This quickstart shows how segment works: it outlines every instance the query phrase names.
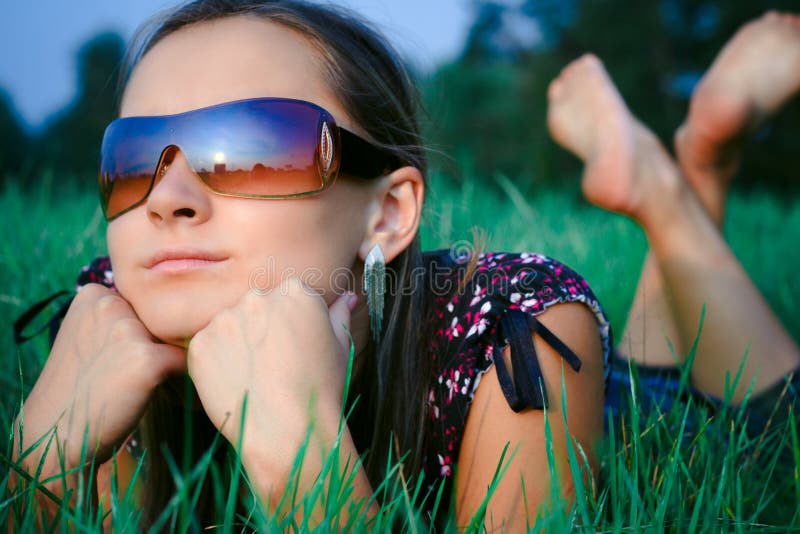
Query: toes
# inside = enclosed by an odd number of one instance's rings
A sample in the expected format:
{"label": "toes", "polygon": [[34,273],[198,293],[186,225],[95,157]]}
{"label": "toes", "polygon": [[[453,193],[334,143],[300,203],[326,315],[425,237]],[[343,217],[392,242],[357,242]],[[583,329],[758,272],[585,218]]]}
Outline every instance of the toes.
{"label": "toes", "polygon": [[580,57],[575,63],[575,76],[586,77],[590,77],[602,79],[606,78],[606,70],[601,60],[595,55],[591,53],[587,53]]}
{"label": "toes", "polygon": [[563,73],[569,75],[588,68],[602,67],[602,63],[596,55],[592,53],[586,53],[574,60],[564,69]]}
{"label": "toes", "polygon": [[562,70],[558,76],[550,84],[548,88],[548,100],[554,101],[563,95],[567,85],[571,83],[573,79],[583,77],[585,71],[599,68],[602,69],[602,63],[597,56],[591,53],[587,53],[572,61],[566,66]]}
{"label": "toes", "polygon": [[576,61],[576,65],[577,69],[584,71],[605,71],[604,65],[600,59],[595,54],[591,53],[587,53],[582,56]]}
{"label": "toes", "polygon": [[796,28],[800,28],[800,16],[799,16],[795,14],[786,14],[786,20]]}
{"label": "toes", "polygon": [[770,10],[763,15],[760,19],[756,19],[754,22],[764,21],[773,24],[779,23],[784,24],[788,24],[796,27],[800,25],[800,18],[796,13],[782,12],[775,10]]}
{"label": "toes", "polygon": [[557,98],[563,94],[566,85],[574,83],[574,80],[596,75],[598,73],[605,73],[605,69],[601,60],[594,53],[586,53],[569,63],[561,72],[557,79],[553,81],[548,89],[548,97],[553,98]]}
{"label": "toes", "polygon": [[686,123],[682,123],[676,130],[673,135],[673,144],[677,158],[681,161],[684,151],[683,149],[686,142],[687,128]]}
{"label": "toes", "polygon": [[552,102],[556,101],[563,93],[564,87],[564,83],[559,75],[559,77],[552,81],[548,87],[547,96],[549,101]]}
{"label": "toes", "polygon": [[562,75],[567,76],[571,76],[579,67],[581,58],[578,58],[571,61],[562,71]]}
{"label": "toes", "polygon": [[599,57],[592,53],[586,53],[579,59],[584,65],[603,68],[602,62]]}
{"label": "toes", "polygon": [[788,13],[779,13],[777,17],[778,21],[779,19],[782,24],[792,24],[793,17],[792,14]]}

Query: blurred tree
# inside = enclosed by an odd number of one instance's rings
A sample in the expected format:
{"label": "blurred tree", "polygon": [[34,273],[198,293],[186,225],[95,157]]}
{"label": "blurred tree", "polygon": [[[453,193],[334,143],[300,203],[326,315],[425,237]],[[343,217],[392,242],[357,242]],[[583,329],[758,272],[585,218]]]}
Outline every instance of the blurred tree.
{"label": "blurred tree", "polygon": [[20,119],[15,109],[10,95],[4,90],[0,88],[0,185],[10,176],[19,176],[26,168],[26,164],[29,152],[29,139],[21,124]]}
{"label": "blurred tree", "polygon": [[503,16],[507,9],[505,5],[490,1],[478,1],[475,6],[477,13],[474,21],[471,27],[461,57],[464,62],[473,63],[484,60],[495,60],[500,52],[493,46],[492,42],[501,29]]}
{"label": "blurred tree", "polygon": [[68,106],[49,119],[43,132],[35,141],[37,149],[37,168],[49,167],[57,170],[62,179],[68,176],[91,184],[96,177],[99,161],[99,151],[105,126],[114,118],[116,105],[115,82],[117,73],[124,51],[124,40],[116,33],[105,33],[96,36],[82,46],[78,54],[78,90],[75,98]]}
{"label": "blurred tree", "polygon": [[461,57],[456,61],[439,69],[426,86],[426,102],[435,119],[429,135],[435,145],[440,146],[480,176],[491,178],[497,172],[516,177],[521,174],[541,176],[547,161],[543,160],[542,142],[544,105],[542,100],[531,92],[538,92],[539,97],[544,95],[543,88],[533,89],[539,84],[540,72],[524,67],[524,57],[543,43],[537,20],[519,16],[519,11],[504,4],[491,2],[476,2],[476,18],[469,33]]}

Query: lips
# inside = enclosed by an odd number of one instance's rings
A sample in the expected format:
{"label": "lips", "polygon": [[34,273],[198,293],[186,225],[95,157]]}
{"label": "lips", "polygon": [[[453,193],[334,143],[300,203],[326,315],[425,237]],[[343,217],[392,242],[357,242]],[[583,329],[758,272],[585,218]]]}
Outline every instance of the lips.
{"label": "lips", "polygon": [[145,267],[149,269],[161,271],[182,271],[211,266],[220,263],[228,258],[224,254],[193,248],[168,248],[159,250],[146,261]]}

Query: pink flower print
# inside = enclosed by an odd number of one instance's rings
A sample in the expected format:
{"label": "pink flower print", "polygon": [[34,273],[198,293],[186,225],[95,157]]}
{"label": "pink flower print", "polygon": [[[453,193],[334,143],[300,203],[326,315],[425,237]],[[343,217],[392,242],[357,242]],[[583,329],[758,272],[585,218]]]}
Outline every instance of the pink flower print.
{"label": "pink flower print", "polygon": [[463,333],[464,327],[458,323],[458,317],[454,317],[451,322],[450,326],[446,329],[445,334],[450,342],[454,338],[459,337],[460,333]]}
{"label": "pink flower print", "polygon": [[487,301],[482,306],[479,312],[474,315],[477,320],[470,328],[466,336],[467,338],[476,333],[480,336],[485,330],[488,325],[488,321],[483,315],[487,313],[491,308],[491,302]]}
{"label": "pink flower print", "polygon": [[510,299],[511,303],[515,304],[519,302],[521,299],[522,295],[519,293],[515,292],[510,295]]}
{"label": "pink flower print", "polygon": [[470,302],[469,306],[472,307],[476,305],[486,293],[487,290],[484,286],[483,288],[478,284],[476,284],[474,290],[474,296]]}
{"label": "pink flower print", "polygon": [[492,268],[496,266],[495,255],[490,252],[485,254],[482,260],[483,269],[481,270],[486,270]]}
{"label": "pink flower print", "polygon": [[537,307],[539,301],[535,298],[531,298],[529,299],[523,300],[520,305],[520,309],[524,312]]}
{"label": "pink flower print", "polygon": [[448,378],[444,385],[448,388],[448,402],[452,401],[453,395],[458,392],[459,388],[458,382],[460,375],[459,370],[455,370],[451,378]]}
{"label": "pink flower print", "polygon": [[471,380],[470,377],[466,377],[464,381],[464,384],[461,389],[461,394],[463,395],[467,395],[469,389],[469,385]]}
{"label": "pink flower print", "polygon": [[452,472],[451,459],[449,455],[444,457],[443,458],[441,454],[437,454],[440,466],[440,476],[450,476]]}

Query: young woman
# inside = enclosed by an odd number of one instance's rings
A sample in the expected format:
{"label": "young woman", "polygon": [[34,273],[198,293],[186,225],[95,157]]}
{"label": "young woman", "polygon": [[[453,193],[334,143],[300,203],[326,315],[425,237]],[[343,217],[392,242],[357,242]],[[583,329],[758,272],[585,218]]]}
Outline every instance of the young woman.
{"label": "young woman", "polygon": [[[331,449],[341,408],[360,396],[340,442],[342,458],[366,452],[364,467],[358,468],[353,501],[370,498],[384,477],[386,460],[403,458],[403,476],[444,485],[443,502],[454,496],[456,525],[464,525],[483,499],[505,444],[519,448],[488,506],[485,524],[519,531],[550,493],[544,423],[547,412],[559,484],[571,493],[561,399],[565,387],[569,432],[597,471],[592,445],[602,433],[603,379],[611,369],[609,324],[586,282],[564,265],[538,254],[477,253],[467,261],[448,251],[420,252],[417,231],[424,194],[425,156],[414,116],[415,92],[395,55],[375,33],[346,13],[295,2],[266,2],[258,6],[200,0],[156,20],[134,52],[121,97],[120,120],[113,122],[104,140],[101,190],[108,226],[109,256],[96,261],[80,276],[82,288],[66,316],[42,375],[25,403],[24,449],[55,426],[68,468],[78,466],[84,427],[102,463],[117,449],[120,466],[130,465],[140,436],[149,459],[141,493],[145,524],[151,523],[174,491],[160,444],[180,455],[184,404],[195,406],[195,451],[203,452],[215,431],[240,448],[244,467],[260,496],[268,503],[285,488],[288,470],[315,412],[300,492],[311,484],[320,454]],[[693,341],[702,304],[712,296],[691,378],[698,391],[722,398],[725,373],[736,369],[749,342],[751,349],[742,384],[755,379],[756,406],[767,406],[784,376],[800,364],[798,352],[719,235],[726,182],[740,137],[797,91],[797,19],[772,14],[744,28],[721,55],[694,96],[690,115],[677,140],[681,172],[651,134],[631,116],[598,61],[590,56],[571,64],[551,86],[549,125],[555,139],[587,161],[584,190],[589,201],[631,217],[643,226],[651,245],[622,345],[624,353],[648,366],[666,392],[674,363],[665,335],[683,352]],[[614,409],[628,370],[624,360],[615,357],[608,404]],[[342,393],[349,337],[353,333],[354,376],[348,400]],[[386,262],[386,302],[381,315],[380,291],[361,289],[380,279],[381,254]],[[194,403],[172,377],[185,374],[192,380]],[[58,472],[57,454],[44,456],[44,475]],[[98,474],[99,492],[107,491],[109,463]],[[196,508],[202,525],[217,519],[203,516],[207,495]],[[38,448],[24,462],[34,467],[43,454]],[[239,424],[245,392],[248,399],[242,434]],[[784,58],[767,66],[760,58]],[[315,518],[318,508],[301,512]]]}
{"label": "young woman", "polygon": [[[568,431],[597,470],[592,446],[601,437],[604,383],[612,340],[607,320],[586,282],[562,263],[537,254],[476,253],[467,259],[446,250],[420,253],[418,230],[425,190],[426,159],[416,119],[416,92],[397,56],[377,33],[346,11],[294,1],[246,2],[197,0],[153,21],[133,48],[123,81],[118,120],[109,125],[103,142],[100,187],[110,253],[87,268],[41,374],[24,405],[24,433],[15,432],[15,449],[27,450],[55,427],[56,448],[34,447],[22,463],[32,473],[42,460],[42,478],[73,469],[65,478],[47,486],[58,497],[77,483],[84,437],[97,454],[99,495],[108,494],[112,451],[125,472],[139,438],[148,455],[145,477],[139,479],[144,525],[152,524],[175,491],[164,449],[182,466],[203,454],[217,431],[241,451],[242,464],[259,498],[276,508],[309,425],[313,424],[298,485],[300,494],[309,487],[336,438],[340,413],[359,397],[339,444],[342,463],[366,452],[365,465],[357,467],[352,503],[365,507],[386,475],[387,460],[403,462],[399,476],[412,488],[422,479],[421,508],[430,511],[442,482],[441,506],[433,521],[442,525],[453,493],[456,525],[465,525],[485,498],[505,446],[516,452],[487,509],[485,526],[521,531],[551,495],[544,407],[548,414],[558,483],[568,497],[572,491],[561,397],[566,396]],[[190,458],[183,458],[183,412],[186,405],[195,407]],[[195,508],[198,527],[216,523],[207,487]],[[350,339],[352,333],[353,383],[347,399],[344,386]],[[314,524],[323,510],[315,507],[299,511]],[[182,396],[184,374],[192,380],[192,395]]]}

